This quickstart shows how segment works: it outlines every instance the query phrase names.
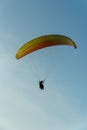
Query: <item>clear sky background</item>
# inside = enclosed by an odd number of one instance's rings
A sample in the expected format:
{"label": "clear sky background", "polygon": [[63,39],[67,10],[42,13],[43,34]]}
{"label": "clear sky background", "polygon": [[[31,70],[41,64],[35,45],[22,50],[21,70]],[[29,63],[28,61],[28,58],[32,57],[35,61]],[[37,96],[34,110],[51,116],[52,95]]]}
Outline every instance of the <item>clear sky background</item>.
{"label": "clear sky background", "polygon": [[[87,1],[85,0],[0,0],[0,130],[87,130]],[[17,50],[26,42],[36,37],[47,34],[60,34],[68,36],[74,40],[78,47],[77,50],[70,46],[60,46],[43,49],[26,56],[20,60],[17,60],[15,57]],[[38,81],[42,79],[46,79],[45,84],[45,90],[43,91],[39,90]]]}

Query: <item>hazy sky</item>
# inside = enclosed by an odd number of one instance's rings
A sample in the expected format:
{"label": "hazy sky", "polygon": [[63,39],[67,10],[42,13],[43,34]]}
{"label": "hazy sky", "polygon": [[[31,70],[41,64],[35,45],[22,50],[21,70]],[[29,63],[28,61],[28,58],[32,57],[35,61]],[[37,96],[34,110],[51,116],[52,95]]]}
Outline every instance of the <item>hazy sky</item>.
{"label": "hazy sky", "polygon": [[[85,0],[0,0],[0,130],[87,130],[87,1]],[[17,50],[26,42],[36,37],[47,34],[60,34],[68,36],[74,40],[78,47],[77,50],[69,46],[59,46],[43,49],[26,56],[20,60],[17,60],[15,57]],[[38,81],[45,79],[45,90],[43,91],[39,90]]]}

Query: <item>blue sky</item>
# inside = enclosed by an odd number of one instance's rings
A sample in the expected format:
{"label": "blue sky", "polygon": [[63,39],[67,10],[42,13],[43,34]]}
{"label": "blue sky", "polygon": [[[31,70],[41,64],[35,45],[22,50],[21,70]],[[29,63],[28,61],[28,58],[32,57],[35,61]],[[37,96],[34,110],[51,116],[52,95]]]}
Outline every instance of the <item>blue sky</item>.
{"label": "blue sky", "polygon": [[[0,130],[54,130],[87,130],[87,68],[87,62],[86,58],[87,54],[87,20],[87,0],[0,0]],[[68,36],[74,40],[78,47],[77,49],[68,46],[64,46],[52,47],[40,50],[29,55],[25,57],[18,61],[15,57],[17,50],[26,42],[36,37],[47,34],[60,34]],[[38,81],[42,79],[46,79],[45,84],[45,90],[41,92],[38,86]]]}

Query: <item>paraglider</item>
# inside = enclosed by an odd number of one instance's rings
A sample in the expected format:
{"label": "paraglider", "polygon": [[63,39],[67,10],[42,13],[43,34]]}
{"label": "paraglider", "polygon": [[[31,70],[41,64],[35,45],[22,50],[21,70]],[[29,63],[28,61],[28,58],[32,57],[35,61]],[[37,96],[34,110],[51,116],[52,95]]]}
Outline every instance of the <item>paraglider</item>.
{"label": "paraglider", "polygon": [[44,81],[46,80],[42,80],[40,81],[39,82],[39,88],[42,90],[44,90]]}
{"label": "paraglider", "polygon": [[[77,48],[77,47],[74,41],[70,38],[66,36],[62,35],[52,34],[54,35],[46,35],[35,38],[26,43],[18,50],[16,54],[16,58],[19,59],[25,56],[26,55],[38,50],[41,49],[52,46],[63,45],[69,45],[75,48]],[[44,90],[44,80],[40,81],[39,82],[39,88],[42,90]]]}
{"label": "paraglider", "polygon": [[16,58],[19,59],[25,56],[26,55],[38,50],[44,48],[52,46],[61,45],[69,45],[75,47],[73,48],[77,48],[77,47],[74,41],[70,38],[66,36],[62,35],[57,35],[53,34],[55,35],[47,35],[41,36],[31,40],[23,45],[18,51],[16,54]]}

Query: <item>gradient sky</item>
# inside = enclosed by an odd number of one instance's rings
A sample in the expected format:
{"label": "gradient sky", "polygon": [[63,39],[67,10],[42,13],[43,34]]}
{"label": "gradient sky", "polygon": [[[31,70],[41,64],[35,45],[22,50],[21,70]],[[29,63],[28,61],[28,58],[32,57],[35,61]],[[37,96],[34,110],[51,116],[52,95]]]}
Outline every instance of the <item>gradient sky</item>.
{"label": "gradient sky", "polygon": [[[0,130],[87,130],[87,57],[87,1],[85,0],[0,0]],[[15,57],[17,50],[26,42],[36,37],[47,34],[60,34],[68,36],[74,40],[78,47],[77,50],[69,46],[64,46],[52,47],[40,50],[29,55],[28,55],[20,60],[17,60]],[[38,81],[42,79],[46,79],[45,84],[45,90],[43,91],[39,90]]]}

